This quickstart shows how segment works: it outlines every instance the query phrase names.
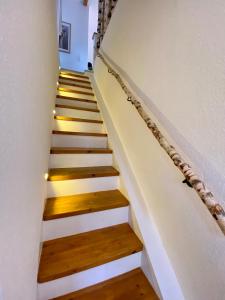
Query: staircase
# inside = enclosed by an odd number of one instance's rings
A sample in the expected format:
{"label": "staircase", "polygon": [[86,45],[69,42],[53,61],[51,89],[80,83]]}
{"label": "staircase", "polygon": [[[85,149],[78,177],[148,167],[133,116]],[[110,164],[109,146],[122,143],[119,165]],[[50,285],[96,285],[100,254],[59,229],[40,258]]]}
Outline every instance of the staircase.
{"label": "staircase", "polygon": [[158,299],[155,293],[141,269],[141,258],[143,245],[133,231],[128,222],[129,202],[118,189],[119,183],[119,172],[112,165],[112,150],[108,148],[107,137],[94,94],[90,82],[89,77],[83,74],[69,71],[60,71],[58,93],[56,97],[56,113],[54,117],[54,129],[52,133],[52,146],[50,155],[48,181],[48,195],[43,216],[43,244],[38,275],[38,300],[57,299],[78,299],[83,300],[90,299],[107,300]]}

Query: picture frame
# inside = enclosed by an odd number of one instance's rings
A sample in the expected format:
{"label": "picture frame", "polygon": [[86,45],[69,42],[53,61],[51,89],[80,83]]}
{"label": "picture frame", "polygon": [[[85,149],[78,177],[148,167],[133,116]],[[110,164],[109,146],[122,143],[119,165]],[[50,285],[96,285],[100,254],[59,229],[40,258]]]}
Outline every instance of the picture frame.
{"label": "picture frame", "polygon": [[61,52],[70,53],[71,49],[71,24],[66,22],[62,22],[61,27],[62,25],[62,30],[59,36],[59,51]]}

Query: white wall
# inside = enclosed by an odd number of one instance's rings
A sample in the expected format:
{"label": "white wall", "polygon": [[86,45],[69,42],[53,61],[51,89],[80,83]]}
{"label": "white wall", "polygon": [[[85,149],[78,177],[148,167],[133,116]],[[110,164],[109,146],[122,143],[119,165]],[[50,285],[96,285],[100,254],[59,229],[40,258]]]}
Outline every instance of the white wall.
{"label": "white wall", "polygon": [[88,35],[88,62],[91,62],[93,65],[94,47],[94,40],[92,39],[94,31],[95,32],[97,32],[98,14],[98,0],[90,0],[88,1],[89,11],[89,16]]}
{"label": "white wall", "polygon": [[64,21],[71,24],[71,52],[69,53],[60,52],[60,64],[62,68],[70,69],[79,71],[83,71],[87,69],[88,55],[88,7],[83,5],[83,0],[62,0],[62,21]]}
{"label": "white wall", "polygon": [[21,1],[1,0],[0,23],[1,30],[0,47],[1,51],[0,64],[1,71],[0,76],[1,87],[0,96],[0,125],[1,131],[0,162],[0,189],[1,193],[0,200],[0,300],[36,300],[36,295],[38,262],[39,258],[40,237],[43,205],[46,194],[46,183],[44,175],[48,168],[48,157],[50,142],[50,132],[58,66],[58,60],[56,32],[56,12],[55,1],[51,0],[27,0]]}
{"label": "white wall", "polygon": [[[225,162],[223,152],[225,145],[224,132],[225,128],[224,121],[225,108],[224,103],[224,58],[225,42],[223,38],[225,25],[225,1],[184,1],[143,0],[141,4],[137,1],[122,0],[118,3],[103,43],[103,49],[114,66],[119,69],[132,88],[143,100],[152,118],[161,124],[160,128],[187,158],[208,184],[220,202],[225,206],[224,169]],[[120,143],[121,162],[126,158],[128,169],[124,168],[122,175],[128,188],[130,198],[134,207],[138,222],[164,299],[175,299],[200,300],[223,299],[225,294],[225,240],[218,226],[193,190],[182,184],[182,175],[173,165],[169,158],[158,144],[136,112],[129,103],[117,83],[98,59],[95,68],[95,77],[104,101],[104,105],[117,135],[117,144]],[[140,194],[132,189],[132,183],[136,183]],[[172,274],[176,277],[166,280],[167,274]],[[180,287],[183,296],[178,296]]]}

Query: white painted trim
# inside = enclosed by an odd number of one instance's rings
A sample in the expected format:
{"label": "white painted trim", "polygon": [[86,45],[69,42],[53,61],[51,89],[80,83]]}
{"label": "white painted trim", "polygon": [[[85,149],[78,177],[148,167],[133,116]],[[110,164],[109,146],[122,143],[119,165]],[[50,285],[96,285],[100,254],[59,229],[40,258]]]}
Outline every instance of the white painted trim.
{"label": "white painted trim", "polygon": [[97,104],[93,103],[80,101],[74,100],[65,99],[61,98],[56,98],[56,104],[64,105],[68,105],[76,107],[86,108],[93,109],[97,109]]}
{"label": "white painted trim", "polygon": [[77,234],[90,231],[97,229],[108,227],[121,224],[128,222],[128,213],[129,207],[124,207],[118,208],[102,211],[92,213],[88,213],[80,215],[69,217],[52,220],[46,221],[43,222],[43,241],[71,235]]}
{"label": "white painted trim", "polygon": [[88,193],[100,191],[113,190],[118,188],[118,176],[114,176],[110,177],[100,177],[96,178],[78,179],[73,180],[55,181],[48,181],[47,184],[47,193],[48,197],[62,196],[79,194],[84,193]]}
{"label": "white painted trim", "polygon": [[111,153],[105,154],[100,153],[102,154],[51,154],[50,157],[50,163],[49,161],[50,168],[54,168],[79,167],[103,166],[112,166],[112,155]]}
{"label": "white painted trim", "polygon": [[107,137],[102,136],[98,137],[99,136],[83,136],[69,135],[53,134],[52,137],[52,146],[55,147],[78,147],[97,148],[107,148]]}
{"label": "white painted trim", "polygon": [[78,122],[80,121],[72,121],[56,120],[55,118],[54,123],[54,130],[64,131],[81,132],[103,133],[104,133],[103,129],[103,125],[100,123]]}
{"label": "white painted trim", "polygon": [[56,107],[55,110],[56,110],[56,114],[58,115],[71,117],[80,118],[90,119],[99,120],[101,119],[100,113],[98,112],[87,111],[81,110],[72,109],[68,108],[64,108]]}

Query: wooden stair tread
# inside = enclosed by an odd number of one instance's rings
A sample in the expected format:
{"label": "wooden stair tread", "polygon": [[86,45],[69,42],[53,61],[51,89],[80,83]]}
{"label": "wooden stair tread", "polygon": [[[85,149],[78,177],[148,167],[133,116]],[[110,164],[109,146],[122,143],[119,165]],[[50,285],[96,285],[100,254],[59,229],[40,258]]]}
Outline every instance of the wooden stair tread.
{"label": "wooden stair tread", "polygon": [[105,148],[88,148],[70,147],[52,147],[50,151],[51,154],[109,154],[113,152],[111,149]]}
{"label": "wooden stair tread", "polygon": [[65,116],[57,116],[59,115],[53,117],[57,120],[68,121],[84,122],[90,123],[94,123],[103,124],[103,121],[101,120],[88,119],[78,118],[71,117]]}
{"label": "wooden stair tread", "polygon": [[60,67],[60,73],[69,72],[81,75],[85,75],[85,72],[84,71],[80,71],[66,68]]}
{"label": "wooden stair tread", "polygon": [[53,168],[49,170],[48,182],[49,181],[57,181],[68,180],[77,179],[92,178],[101,177],[118,176],[119,172],[114,168],[110,166],[102,166],[98,167],[88,167],[68,168]]}
{"label": "wooden stair tread", "polygon": [[129,204],[128,200],[121,194],[119,190],[112,190],[108,191],[98,192],[68,196],[48,198],[46,202],[43,218],[45,221],[55,219],[77,215],[112,209],[122,207],[130,205]]}
{"label": "wooden stair tread", "polygon": [[38,282],[41,283],[74,274],[109,262],[121,258],[141,251],[143,247],[141,243],[128,224],[122,224],[118,225],[92,231],[75,235],[52,240],[44,242],[40,261],[38,277]]}
{"label": "wooden stair tread", "polygon": [[85,80],[76,78],[66,75],[59,75],[59,78],[63,80],[67,80],[75,82],[83,83],[89,85],[91,85],[90,81]]}
{"label": "wooden stair tread", "polygon": [[60,99],[69,100],[74,101],[72,100],[81,102],[90,103],[97,104],[97,101],[88,99],[84,99],[70,96],[60,95],[56,95],[56,98]]}
{"label": "wooden stair tread", "polygon": [[121,275],[100,283],[83,289],[69,294],[52,299],[51,300],[98,300],[160,300],[145,276],[143,272],[139,267],[127,273]]}
{"label": "wooden stair tread", "polygon": [[86,136],[101,137],[107,137],[107,134],[105,133],[100,133],[84,132],[77,132],[67,131],[63,131],[53,130],[52,133],[54,134],[63,135],[67,135],[82,136]]}
{"label": "wooden stair tread", "polygon": [[94,109],[79,107],[69,105],[65,105],[57,104],[55,106],[59,108],[65,108],[79,110],[86,111],[95,112],[99,113],[100,111],[98,109]]}
{"label": "wooden stair tread", "polygon": [[67,92],[71,93],[82,94],[92,96],[94,96],[94,93],[90,92],[82,91],[69,88],[59,87],[58,89],[59,93],[60,91],[63,92]]}
{"label": "wooden stair tread", "polygon": [[69,71],[62,71],[61,70],[60,75],[66,75],[75,77],[89,79],[89,77],[85,75],[82,75],[82,73],[78,74],[77,72]]}
{"label": "wooden stair tread", "polygon": [[66,83],[61,80],[59,80],[59,84],[69,86],[79,87],[82,88],[92,90],[92,87],[90,86],[84,86],[79,84],[73,83]]}

